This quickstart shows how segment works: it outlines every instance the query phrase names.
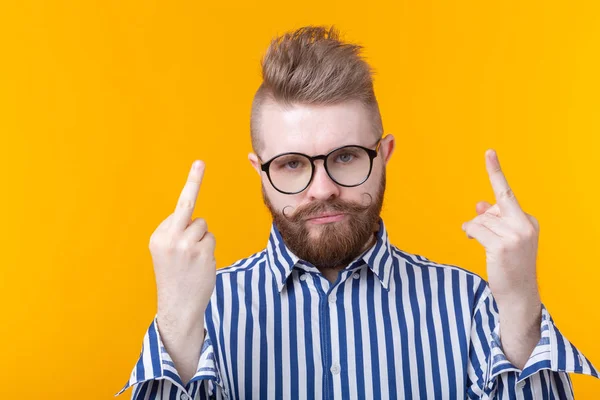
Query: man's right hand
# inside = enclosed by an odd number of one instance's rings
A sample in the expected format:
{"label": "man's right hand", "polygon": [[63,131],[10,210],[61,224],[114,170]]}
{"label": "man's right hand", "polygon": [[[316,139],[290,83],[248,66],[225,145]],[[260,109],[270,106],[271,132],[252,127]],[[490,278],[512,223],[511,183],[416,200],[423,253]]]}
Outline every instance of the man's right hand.
{"label": "man's right hand", "polygon": [[214,255],[215,238],[208,230],[206,222],[202,217],[191,220],[204,174],[204,163],[196,161],[193,165],[174,212],[165,219],[151,235],[149,246],[152,257],[157,286],[158,307],[157,320],[161,338],[185,384],[194,375],[204,337],[204,314],[215,286],[216,276],[216,264]]}

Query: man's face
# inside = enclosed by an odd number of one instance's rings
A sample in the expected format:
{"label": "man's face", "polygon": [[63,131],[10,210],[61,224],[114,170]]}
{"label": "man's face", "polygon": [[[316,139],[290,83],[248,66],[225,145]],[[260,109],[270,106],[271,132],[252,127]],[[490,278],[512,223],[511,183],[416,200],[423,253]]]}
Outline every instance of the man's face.
{"label": "man's face", "polygon": [[[394,142],[392,135],[382,139],[378,155],[373,161],[372,171],[367,181],[357,187],[344,187],[337,184],[328,176],[321,159],[316,161],[314,175],[309,186],[301,193],[290,195],[281,193],[272,186],[265,172],[260,171],[260,162],[253,153],[249,157],[255,169],[261,174],[264,200],[285,243],[294,254],[318,267],[331,268],[345,265],[360,254],[370,242],[377,227],[385,188],[385,166],[393,150]],[[358,145],[374,149],[378,139],[373,127],[372,118],[365,106],[355,101],[331,105],[296,105],[284,108],[280,104],[270,101],[263,103],[260,112],[259,134],[263,145],[258,154],[263,163],[280,154],[288,152],[298,152],[311,156],[328,153],[332,150],[345,145]]]}

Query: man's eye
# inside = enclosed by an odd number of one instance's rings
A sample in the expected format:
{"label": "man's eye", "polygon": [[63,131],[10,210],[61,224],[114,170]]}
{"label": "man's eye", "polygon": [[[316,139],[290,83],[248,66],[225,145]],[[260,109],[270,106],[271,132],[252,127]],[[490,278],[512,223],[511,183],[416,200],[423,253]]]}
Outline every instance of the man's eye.
{"label": "man's eye", "polygon": [[338,156],[338,161],[342,162],[343,163],[347,163],[353,160],[354,156],[353,154],[346,153]]}
{"label": "man's eye", "polygon": [[299,161],[289,161],[286,165],[287,167],[291,169],[295,169],[299,167],[300,165]]}

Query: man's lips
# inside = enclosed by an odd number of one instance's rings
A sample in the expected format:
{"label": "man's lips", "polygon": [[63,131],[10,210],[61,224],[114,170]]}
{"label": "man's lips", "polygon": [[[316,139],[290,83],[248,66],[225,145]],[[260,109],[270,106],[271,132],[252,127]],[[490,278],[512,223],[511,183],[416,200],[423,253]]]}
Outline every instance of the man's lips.
{"label": "man's lips", "polygon": [[323,213],[313,217],[307,219],[307,221],[312,223],[319,224],[329,223],[338,221],[342,220],[345,216],[347,214],[338,212],[334,213],[330,212],[331,213]]}

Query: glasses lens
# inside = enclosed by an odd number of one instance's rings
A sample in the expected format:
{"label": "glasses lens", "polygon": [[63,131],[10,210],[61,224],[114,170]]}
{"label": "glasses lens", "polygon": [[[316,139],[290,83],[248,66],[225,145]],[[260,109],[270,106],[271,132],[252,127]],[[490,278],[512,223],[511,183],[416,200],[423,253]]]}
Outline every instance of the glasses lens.
{"label": "glasses lens", "polygon": [[369,155],[365,150],[359,147],[349,146],[340,149],[329,155],[326,161],[329,173],[336,182],[342,185],[352,186],[360,184],[366,180],[370,172],[371,162]]}
{"label": "glasses lens", "polygon": [[270,178],[274,187],[283,192],[292,193],[298,192],[304,189],[310,181],[311,175],[311,164],[309,159],[301,155],[292,154],[279,156],[271,162],[269,169]]}

